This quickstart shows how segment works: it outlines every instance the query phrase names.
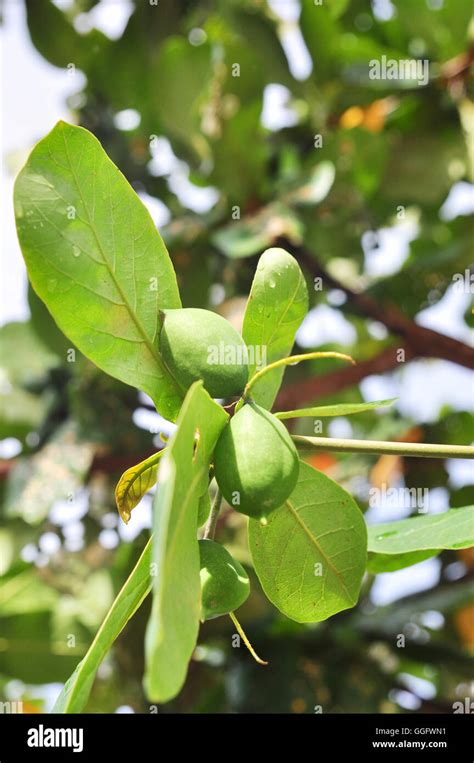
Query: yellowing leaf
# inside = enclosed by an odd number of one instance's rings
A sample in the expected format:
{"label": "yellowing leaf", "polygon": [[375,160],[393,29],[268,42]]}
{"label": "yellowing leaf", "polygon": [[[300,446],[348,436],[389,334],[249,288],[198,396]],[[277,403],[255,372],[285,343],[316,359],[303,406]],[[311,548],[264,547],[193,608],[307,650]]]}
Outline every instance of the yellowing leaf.
{"label": "yellowing leaf", "polygon": [[126,470],[122,475],[116,487],[115,496],[117,507],[121,517],[125,523],[129,522],[131,516],[131,512],[137,505],[149,489],[156,483],[157,479],[159,461],[164,451],[164,449]]}

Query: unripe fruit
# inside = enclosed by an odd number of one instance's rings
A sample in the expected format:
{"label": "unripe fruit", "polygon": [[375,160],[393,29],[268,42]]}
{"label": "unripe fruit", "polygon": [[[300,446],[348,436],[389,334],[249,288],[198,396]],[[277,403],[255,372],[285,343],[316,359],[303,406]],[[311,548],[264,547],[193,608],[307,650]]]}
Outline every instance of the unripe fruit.
{"label": "unripe fruit", "polygon": [[254,518],[264,520],[270,512],[283,504],[292,492],[297,482],[299,471],[299,463],[297,451],[285,426],[268,411],[254,403],[248,403],[243,406],[230,421],[221,434],[216,447],[214,457],[215,478],[226,500],[238,511]]}
{"label": "unripe fruit", "polygon": [[226,319],[210,311],[194,308],[162,310],[163,320],[160,336],[160,351],[167,367],[185,391],[197,380],[202,379],[206,389],[213,398],[224,398],[241,394],[248,380],[248,359],[246,346],[241,336]]}
{"label": "unripe fruit", "polygon": [[249,595],[250,591],[250,585],[248,576],[241,564],[233,558],[223,546],[209,539],[199,540],[200,558],[201,598],[201,621],[209,619],[232,612],[242,605]]}

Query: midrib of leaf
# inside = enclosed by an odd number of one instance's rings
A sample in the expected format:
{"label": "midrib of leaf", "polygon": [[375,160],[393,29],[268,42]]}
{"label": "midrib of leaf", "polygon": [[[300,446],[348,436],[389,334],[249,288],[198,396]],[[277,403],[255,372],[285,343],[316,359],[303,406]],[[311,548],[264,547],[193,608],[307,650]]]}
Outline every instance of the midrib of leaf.
{"label": "midrib of leaf", "polygon": [[311,542],[316,548],[325,561],[325,562],[335,575],[339,581],[350,602],[355,601],[347,588],[344,580],[339,572],[325,553],[321,547],[317,539],[304,522],[299,515],[296,509],[288,499],[286,505]]}
{"label": "midrib of leaf", "polygon": [[[293,304],[296,295],[301,283],[302,277],[301,273],[299,273],[297,283],[294,291],[284,311],[273,330],[272,333],[267,341],[267,345],[271,345],[273,339],[277,330],[279,329],[283,322],[283,320]],[[262,338],[262,344],[263,342],[263,336]]]}
{"label": "midrib of leaf", "polygon": [[178,537],[180,528],[186,514],[186,509],[188,505],[190,499],[194,493],[195,485],[200,481],[203,469],[201,467],[195,475],[194,479],[192,481],[189,486],[187,494],[183,502],[183,508],[179,515],[178,520],[176,524],[174,532],[173,537],[168,548],[169,553],[166,555],[168,556],[174,552],[174,548],[176,544],[176,538]]}
{"label": "midrib of leaf", "polygon": [[[85,200],[71,161],[64,131],[62,131],[63,140],[67,159],[72,176],[83,205],[87,218],[84,222],[88,225],[96,241],[98,248],[103,259],[103,263],[106,267],[115,285],[132,320],[143,338],[143,342],[158,365],[162,368],[161,358],[153,344],[150,340],[140,319],[137,314],[133,311],[126,295],[123,290],[107,257],[103,248],[95,227],[91,221],[88,207]],[[95,175],[93,175],[92,186],[93,184],[93,192],[95,195]],[[114,230],[114,224],[112,224],[112,230]],[[134,282],[134,287],[136,290],[136,285]]]}

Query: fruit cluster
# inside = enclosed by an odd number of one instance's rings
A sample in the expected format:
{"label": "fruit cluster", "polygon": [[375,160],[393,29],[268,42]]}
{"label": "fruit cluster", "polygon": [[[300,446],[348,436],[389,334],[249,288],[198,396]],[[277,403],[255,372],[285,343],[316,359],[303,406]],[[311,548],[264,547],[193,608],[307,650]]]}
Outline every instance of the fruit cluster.
{"label": "fruit cluster", "polygon": [[[291,494],[298,480],[299,466],[297,451],[284,425],[268,411],[245,397],[245,390],[248,380],[248,365],[245,345],[242,338],[229,322],[222,317],[207,310],[186,308],[163,311],[160,338],[160,350],[163,360],[179,386],[185,391],[197,380],[202,380],[205,388],[213,398],[226,398],[243,395],[236,412],[222,432],[214,452],[214,474],[218,487],[228,503],[238,511],[265,524],[269,513],[283,504]],[[243,569],[221,545],[208,540],[200,541],[201,558],[202,620],[232,611],[248,597],[248,577]],[[227,348],[224,358],[234,358],[234,362],[210,362],[212,351],[218,344]]]}

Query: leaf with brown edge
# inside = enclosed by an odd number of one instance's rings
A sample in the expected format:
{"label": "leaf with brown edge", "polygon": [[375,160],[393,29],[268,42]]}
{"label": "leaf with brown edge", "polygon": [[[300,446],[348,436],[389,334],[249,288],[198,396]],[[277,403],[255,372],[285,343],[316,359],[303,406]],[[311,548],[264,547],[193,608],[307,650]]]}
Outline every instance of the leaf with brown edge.
{"label": "leaf with brown edge", "polygon": [[116,504],[120,515],[123,521],[127,524],[131,516],[131,512],[137,505],[143,497],[157,481],[158,471],[158,463],[165,449],[162,450],[126,470],[119,479],[115,491]]}

